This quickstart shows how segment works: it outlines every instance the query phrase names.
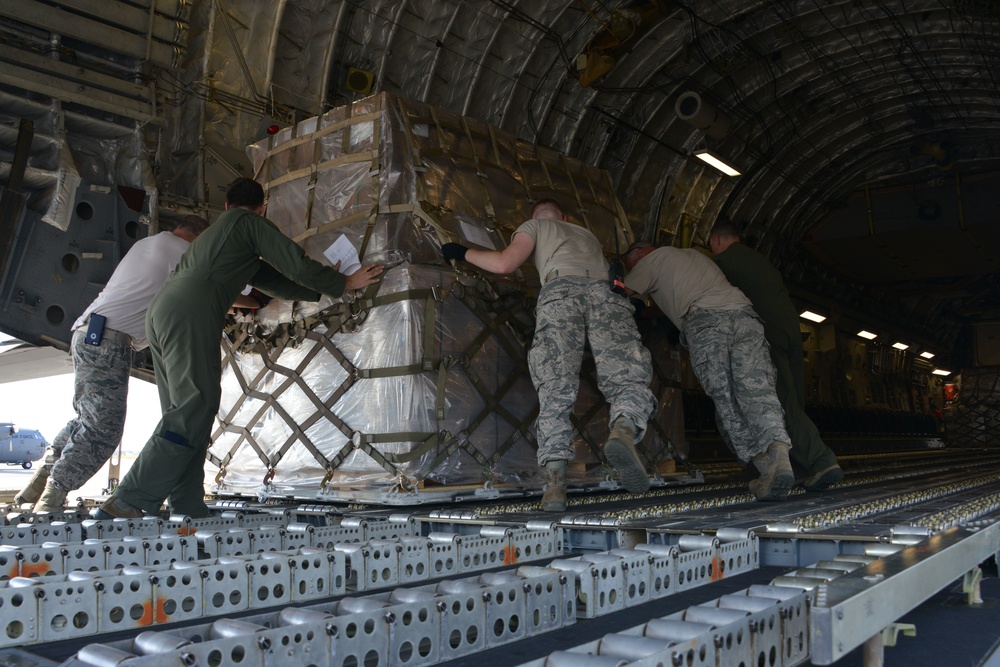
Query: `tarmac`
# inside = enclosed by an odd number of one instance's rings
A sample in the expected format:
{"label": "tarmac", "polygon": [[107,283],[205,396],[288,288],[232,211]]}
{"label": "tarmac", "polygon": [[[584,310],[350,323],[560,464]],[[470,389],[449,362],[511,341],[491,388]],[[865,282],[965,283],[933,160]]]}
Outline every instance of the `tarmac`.
{"label": "tarmac", "polygon": [[[11,496],[22,489],[27,483],[43,460],[34,461],[32,469],[25,470],[20,465],[14,466],[0,465],[0,496]],[[81,488],[72,492],[67,501],[72,502],[78,497],[97,499],[102,499],[106,497],[104,490],[108,485],[108,463],[96,474]],[[121,477],[125,474],[136,458],[134,455],[122,454],[120,467]]]}

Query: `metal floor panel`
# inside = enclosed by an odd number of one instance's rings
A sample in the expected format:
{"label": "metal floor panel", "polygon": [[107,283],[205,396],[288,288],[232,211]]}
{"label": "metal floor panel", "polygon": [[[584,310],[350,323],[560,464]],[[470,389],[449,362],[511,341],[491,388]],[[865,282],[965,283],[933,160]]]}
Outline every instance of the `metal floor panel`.
{"label": "metal floor panel", "polygon": [[[610,491],[572,496],[565,515],[543,514],[534,499],[398,508],[218,501],[211,519],[170,518],[107,522],[81,521],[78,514],[11,516],[0,550],[0,663],[18,665],[53,660],[85,666],[186,664],[219,667],[329,664],[339,667],[487,663],[500,665],[633,664],[749,665],[852,664],[866,638],[901,618],[920,617],[932,605],[936,614],[970,613],[996,605],[960,605],[962,574],[980,590],[993,592],[992,580],[979,582],[976,565],[996,554],[1000,512],[1000,455],[982,450],[843,457],[846,479],[823,494],[796,492],[781,504],[752,502],[737,465],[716,464],[704,485],[655,489],[637,496]],[[327,633],[331,616],[343,627],[372,627],[369,638]],[[691,634],[680,662],[672,645],[671,631]],[[561,603],[531,582],[562,581]],[[419,610],[427,610],[417,625],[399,625]],[[838,610],[857,623],[835,620]],[[886,648],[887,665],[897,649]],[[933,605],[944,594],[949,603]]]}

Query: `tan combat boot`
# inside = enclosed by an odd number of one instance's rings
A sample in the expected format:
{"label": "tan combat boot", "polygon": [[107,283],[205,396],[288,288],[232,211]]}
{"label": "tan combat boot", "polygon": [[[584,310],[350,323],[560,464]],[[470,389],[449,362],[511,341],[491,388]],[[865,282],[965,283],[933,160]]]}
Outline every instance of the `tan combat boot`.
{"label": "tan combat boot", "polygon": [[51,479],[49,479],[38,501],[33,508],[33,512],[37,514],[52,513],[60,513],[65,511],[65,501],[69,492],[63,489],[59,486]]}
{"label": "tan combat boot", "polygon": [[619,474],[622,483],[626,490],[632,493],[639,493],[647,491],[650,485],[648,476],[641,460],[634,446],[636,431],[635,425],[629,418],[622,416],[617,418],[611,428],[608,441],[603,448],[604,455]]}
{"label": "tan combat boot", "polygon": [[40,498],[46,486],[50,470],[48,466],[43,465],[39,467],[29,481],[25,488],[18,493],[14,499],[14,504],[30,504],[34,505]]}
{"label": "tan combat boot", "polygon": [[567,462],[563,460],[554,460],[546,463],[547,485],[541,501],[542,510],[546,512],[564,512],[566,508],[566,476]]}
{"label": "tan combat boot", "polygon": [[788,495],[795,483],[794,475],[788,455],[791,445],[775,440],[766,451],[753,457],[752,461],[761,476],[749,483],[749,490],[754,494],[758,501],[780,501],[785,499]]}

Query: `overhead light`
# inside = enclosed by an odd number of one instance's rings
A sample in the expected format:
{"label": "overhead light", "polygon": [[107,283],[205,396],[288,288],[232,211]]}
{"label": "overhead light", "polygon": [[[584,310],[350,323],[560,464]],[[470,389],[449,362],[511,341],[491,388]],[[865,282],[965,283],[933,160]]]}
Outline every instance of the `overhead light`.
{"label": "overhead light", "polygon": [[925,352],[921,352],[919,356],[925,359],[931,359],[935,356],[934,354],[930,352],[924,351]]}
{"label": "overhead light", "polygon": [[819,323],[823,322],[826,318],[826,317],[807,310],[800,313],[800,317],[814,322]]}
{"label": "overhead light", "polygon": [[694,153],[695,157],[715,168],[728,176],[741,176],[740,172],[707,150],[699,150]]}
{"label": "overhead light", "polygon": [[877,334],[872,333],[865,330],[861,330],[856,334],[860,337],[864,338],[868,340],[872,340],[876,338]]}
{"label": "overhead light", "polygon": [[897,342],[892,345],[893,348],[900,350],[904,350],[908,349],[909,345],[898,342]]}
{"label": "overhead light", "polygon": [[933,369],[932,374],[944,376],[950,375],[951,371],[946,370],[942,369]]}

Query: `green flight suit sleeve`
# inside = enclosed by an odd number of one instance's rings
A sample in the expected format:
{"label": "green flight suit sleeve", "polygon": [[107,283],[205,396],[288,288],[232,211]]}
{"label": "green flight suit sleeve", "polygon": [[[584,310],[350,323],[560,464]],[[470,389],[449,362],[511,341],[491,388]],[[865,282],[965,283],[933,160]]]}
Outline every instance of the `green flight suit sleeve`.
{"label": "green flight suit sleeve", "polygon": [[[306,256],[302,248],[284,234],[270,221],[260,216],[253,215],[247,228],[263,260],[290,281],[309,289],[336,298],[341,296],[346,288],[346,276],[333,268],[324,265]],[[258,283],[251,281],[251,283],[266,292]],[[318,300],[317,295],[308,300]]]}
{"label": "green flight suit sleeve", "polygon": [[262,261],[260,268],[252,278],[249,284],[271,297],[284,300],[317,301],[321,295],[318,291],[304,287],[286,277],[267,263]]}

